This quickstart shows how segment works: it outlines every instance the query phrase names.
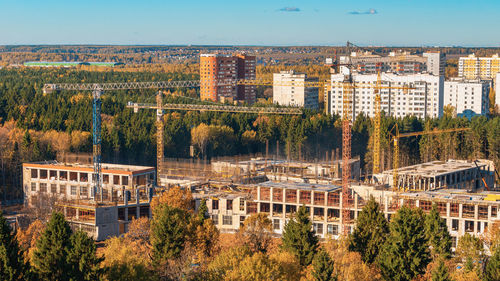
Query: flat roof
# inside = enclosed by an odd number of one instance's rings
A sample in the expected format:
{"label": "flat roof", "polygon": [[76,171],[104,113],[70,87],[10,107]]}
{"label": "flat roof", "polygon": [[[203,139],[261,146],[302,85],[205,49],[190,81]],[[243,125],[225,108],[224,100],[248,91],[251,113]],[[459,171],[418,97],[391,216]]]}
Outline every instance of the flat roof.
{"label": "flat roof", "polygon": [[318,184],[298,182],[278,182],[268,181],[264,183],[244,185],[246,186],[263,187],[289,189],[294,189],[312,191],[319,191],[328,192],[335,191],[341,189],[341,186],[337,185],[329,184]]}
{"label": "flat roof", "polygon": [[[91,164],[67,163],[63,163],[55,161],[46,161],[42,162],[23,163],[23,168],[31,168],[52,169],[74,171],[93,172],[93,165]],[[149,166],[126,165],[120,164],[102,163],[102,173],[118,174],[129,175],[136,175],[144,173],[154,172],[156,168]]]}
{"label": "flat roof", "polygon": [[[476,165],[473,161],[463,160],[449,160],[445,162],[443,161],[435,161],[404,167],[398,169],[398,175],[413,175],[418,176],[433,177],[445,175],[451,173],[473,169],[476,169]],[[479,167],[483,167],[488,166],[484,163],[478,161],[477,164]],[[392,174],[394,170],[388,170],[383,172],[383,174]]]}
{"label": "flat roof", "polygon": [[455,200],[475,202],[483,201],[486,203],[495,203],[500,204],[500,192],[492,191],[486,191],[470,193],[460,189],[438,189],[438,190],[415,192],[402,192],[398,194],[404,197],[417,199],[444,200]]}

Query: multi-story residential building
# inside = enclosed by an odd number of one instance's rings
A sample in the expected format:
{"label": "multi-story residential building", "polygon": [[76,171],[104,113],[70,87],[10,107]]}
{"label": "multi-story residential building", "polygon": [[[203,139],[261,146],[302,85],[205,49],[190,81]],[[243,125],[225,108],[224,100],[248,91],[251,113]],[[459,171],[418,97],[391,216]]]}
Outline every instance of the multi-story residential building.
{"label": "multi-story residential building", "polygon": [[455,113],[460,116],[465,114],[468,117],[478,115],[486,115],[489,110],[489,101],[490,81],[482,81],[452,80],[444,82],[444,106],[449,105],[454,107],[456,112]]}
{"label": "multi-story residential building", "polygon": [[290,71],[282,71],[273,75],[273,102],[280,105],[293,106],[297,106],[312,109],[318,109],[319,106],[318,101],[318,88],[308,87],[304,86],[304,82],[318,81],[318,78],[308,78],[306,74],[296,73],[292,70]]}
{"label": "multi-story residential building", "polygon": [[440,76],[445,76],[446,57],[444,53],[437,51],[429,51],[431,52],[426,52],[421,55],[424,55],[422,56],[427,58],[427,63],[426,61],[427,68],[427,72],[430,74]]}
{"label": "multi-story residential building", "polygon": [[[427,74],[422,74],[400,75],[388,73],[382,73],[381,76],[383,89],[381,89],[381,108],[387,115],[396,117],[415,116],[422,118],[429,117],[436,118],[442,116],[443,104],[443,95],[444,77]],[[352,99],[352,118],[355,119],[358,114],[364,113],[370,117],[374,117],[374,103],[375,97],[374,90],[377,79],[377,74],[352,74],[355,83],[359,83],[359,87],[355,88]],[[344,80],[344,74],[331,74],[331,91],[325,91],[325,105],[327,113],[343,115],[343,87],[338,83]],[[410,87],[415,89],[392,89],[389,87]],[[369,87],[364,87],[361,85],[373,85]]]}
{"label": "multi-story residential building", "polygon": [[497,53],[491,57],[476,57],[473,53],[467,57],[460,57],[458,64],[458,76],[467,79],[481,79],[486,80],[491,79],[495,79],[496,73],[500,72],[500,59]]}
{"label": "multi-story residential building", "polygon": [[494,83],[495,91],[495,104],[498,108],[496,109],[499,110],[499,114],[500,112],[500,77],[500,72],[496,74],[496,78]]}
{"label": "multi-story residential building", "polygon": [[[253,80],[256,79],[256,57],[243,54],[234,55],[236,59],[237,73],[237,79]],[[251,104],[255,103],[256,99],[256,85],[237,85],[237,99],[241,101],[245,101],[246,103]]]}
{"label": "multi-story residential building", "polygon": [[111,164],[102,164],[103,184],[102,197],[94,198],[94,192],[92,184],[92,177],[93,169],[91,165],[60,163],[53,161],[49,162],[23,163],[23,186],[26,205],[37,208],[54,208],[63,213],[73,229],[83,230],[96,240],[103,240],[113,236],[117,236],[127,231],[128,223],[134,218],[151,216],[150,204],[153,194],[152,184],[155,183],[155,168],[151,167]]}
{"label": "multi-story residential building", "polygon": [[236,79],[255,79],[255,67],[256,63],[255,56],[249,56],[242,54],[235,55],[215,54],[200,54],[200,97],[202,100],[221,101],[233,101],[240,100],[251,104],[256,101],[255,85],[236,85]]}
{"label": "multi-story residential building", "polygon": [[[444,53],[438,52],[425,52],[422,56],[406,53],[408,52],[392,52],[387,56],[383,56],[375,55],[369,52],[360,53],[358,52],[353,52],[350,58],[354,66],[355,72],[359,74],[375,74],[378,72],[389,72],[399,74],[409,74],[428,73],[439,76],[444,76],[445,68],[445,57]],[[340,56],[340,63],[348,63],[348,58],[344,56]]]}

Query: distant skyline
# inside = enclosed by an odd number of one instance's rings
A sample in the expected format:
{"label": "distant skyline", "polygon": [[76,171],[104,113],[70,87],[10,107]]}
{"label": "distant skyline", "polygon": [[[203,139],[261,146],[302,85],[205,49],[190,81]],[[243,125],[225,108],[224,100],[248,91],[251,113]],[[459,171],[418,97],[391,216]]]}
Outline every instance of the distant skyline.
{"label": "distant skyline", "polygon": [[310,0],[306,1],[278,0],[231,1],[223,0],[204,1],[198,0],[169,1],[153,0],[103,0],[73,1],[51,0],[42,1],[30,0],[0,0],[0,45],[48,44],[191,45],[344,45],[347,40],[359,45],[394,46],[467,46],[500,47],[500,1],[496,0],[432,0],[399,0],[379,1],[375,0],[329,1]]}

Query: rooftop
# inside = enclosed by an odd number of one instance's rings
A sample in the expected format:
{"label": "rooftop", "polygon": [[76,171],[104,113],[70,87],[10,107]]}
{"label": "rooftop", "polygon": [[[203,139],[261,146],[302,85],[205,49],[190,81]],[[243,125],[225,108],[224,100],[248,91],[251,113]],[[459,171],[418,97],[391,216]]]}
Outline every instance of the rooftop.
{"label": "rooftop", "polygon": [[298,182],[278,182],[268,181],[263,183],[246,185],[256,187],[258,186],[263,187],[289,189],[294,189],[312,191],[319,191],[328,192],[335,191],[341,189],[341,186],[337,185],[327,184],[317,184]]}
{"label": "rooftop", "polygon": [[[473,169],[476,169],[476,166],[474,162],[466,160],[449,160],[445,162],[443,161],[434,161],[415,165],[399,168],[398,171],[399,175],[411,175],[418,176],[433,177],[445,175],[451,173]],[[484,167],[488,166],[486,163],[477,162],[478,167]],[[383,172],[383,174],[392,174],[394,170],[388,170]]]}
{"label": "rooftop", "polygon": [[[23,167],[34,168],[39,168],[67,170],[83,171],[92,172],[93,170],[93,164],[67,163],[63,163],[53,160],[55,161],[48,161],[27,163],[23,163]],[[155,171],[155,167],[146,166],[126,165],[118,164],[102,163],[102,172],[104,173],[125,174],[134,175],[143,173],[148,172]]]}
{"label": "rooftop", "polygon": [[428,198],[433,200],[437,200],[441,199],[446,200],[458,200],[464,202],[470,201],[471,202],[483,201],[494,202],[500,203],[500,192],[490,191],[484,191],[476,193],[465,192],[464,190],[458,189],[437,189],[439,190],[416,192],[410,192],[400,193],[399,195],[403,197],[414,198],[416,199],[421,198]]}

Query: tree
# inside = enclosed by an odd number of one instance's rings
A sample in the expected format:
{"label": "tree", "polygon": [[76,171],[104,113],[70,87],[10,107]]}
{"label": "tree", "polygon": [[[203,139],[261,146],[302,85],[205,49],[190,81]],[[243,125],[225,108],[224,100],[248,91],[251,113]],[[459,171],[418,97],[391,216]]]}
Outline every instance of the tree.
{"label": "tree", "polygon": [[196,228],[195,232],[193,236],[193,242],[192,242],[198,256],[198,258],[202,260],[208,258],[213,257],[217,250],[217,245],[219,241],[219,231],[213,223],[212,219],[206,219],[200,223]]}
{"label": "tree", "polygon": [[388,280],[407,281],[411,280],[420,274],[424,273],[426,267],[430,261],[430,256],[428,248],[428,241],[425,236],[424,223],[424,215],[421,209],[412,209],[404,206],[397,211],[389,225],[390,233],[382,249],[378,258],[378,263],[380,267],[383,277]]}
{"label": "tree", "polygon": [[334,269],[334,264],[327,252],[323,250],[320,250],[316,255],[313,261],[313,266],[314,270],[313,273],[312,273],[316,281],[332,281],[336,280],[336,278],[332,276]]}
{"label": "tree", "polygon": [[151,208],[154,210],[156,206],[163,204],[163,203],[169,206],[174,208],[178,208],[186,211],[193,212],[194,208],[194,202],[191,191],[189,189],[178,187],[180,186],[175,186],[170,188],[165,192],[163,192],[160,196],[153,198],[151,204]]}
{"label": "tree", "polygon": [[161,204],[154,209],[153,219],[151,226],[151,239],[153,254],[153,260],[158,264],[168,259],[172,259],[180,257],[181,253],[185,246],[186,236],[186,230],[189,220],[189,214],[184,210],[177,208],[171,207],[165,204]]}
{"label": "tree", "polygon": [[45,230],[41,236],[37,243],[37,248],[33,254],[32,261],[35,271],[41,280],[51,280],[55,281],[60,280],[69,280],[70,276],[69,274],[71,269],[67,261],[68,250],[71,245],[70,236],[71,238],[71,230],[62,213],[54,212],[50,218]]}
{"label": "tree", "polygon": [[449,258],[451,255],[451,248],[452,240],[451,236],[448,231],[445,219],[441,218],[437,209],[437,205],[433,204],[432,208],[429,214],[425,216],[425,229],[426,239],[428,240],[431,247],[431,253],[435,256],[439,255],[444,258]]}
{"label": "tree", "polygon": [[484,250],[482,241],[478,238],[469,234],[470,233],[466,233],[461,237],[460,237],[458,241],[457,246],[455,253],[456,257],[462,262],[467,262],[467,260],[474,261],[478,261],[482,258],[483,254],[483,250]]}
{"label": "tree", "polygon": [[431,281],[451,281],[448,270],[443,261],[444,260],[440,260],[438,265],[432,273],[432,277]]}
{"label": "tree", "polygon": [[312,231],[312,224],[305,206],[301,206],[296,213],[294,218],[289,221],[285,226],[282,238],[282,245],[283,249],[288,250],[294,254],[298,258],[300,265],[305,266],[311,264],[318,246],[318,239]]}
{"label": "tree", "polygon": [[16,237],[23,252],[23,255],[26,262],[30,261],[34,251],[36,248],[36,244],[39,238],[42,234],[46,226],[39,220],[34,220],[25,231],[21,229],[16,233]]}
{"label": "tree", "polygon": [[380,209],[378,204],[372,196],[359,214],[353,233],[349,237],[349,250],[359,252],[364,262],[371,264],[376,260],[381,248],[384,243],[389,232],[388,223]]}
{"label": "tree", "polygon": [[100,265],[103,260],[104,259],[96,256],[96,246],[94,240],[88,236],[85,232],[77,231],[70,237],[71,246],[68,252],[68,263],[70,266],[71,281],[86,281],[101,280],[104,272]]}
{"label": "tree", "polygon": [[484,277],[486,281],[496,281],[500,280],[500,248],[497,247],[495,251],[489,260],[486,266],[484,274]]}
{"label": "tree", "polygon": [[261,252],[265,253],[268,249],[271,242],[273,229],[272,228],[272,222],[265,213],[258,213],[250,216],[246,218],[243,225],[239,231],[239,235],[244,244],[245,244],[254,252]]}
{"label": "tree", "polygon": [[29,268],[25,263],[23,257],[23,253],[19,246],[17,241],[10,227],[7,223],[7,221],[0,210],[0,275],[2,278],[2,280],[25,280],[29,278],[28,273]]}
{"label": "tree", "polygon": [[206,203],[206,199],[202,199],[198,208],[198,219],[202,222],[207,218],[208,210],[208,208]]}
{"label": "tree", "polygon": [[490,224],[485,232],[483,239],[485,243],[488,247],[490,251],[492,253],[496,251],[496,249],[500,247],[500,222],[494,222]]}

